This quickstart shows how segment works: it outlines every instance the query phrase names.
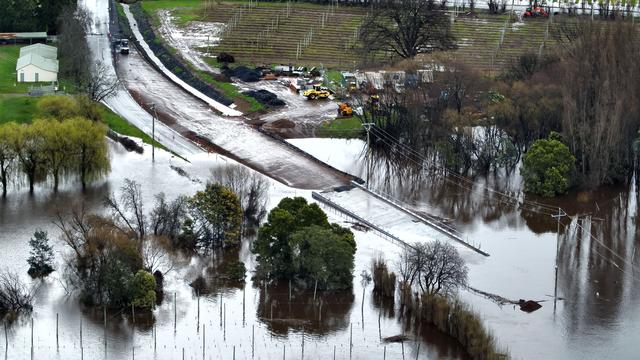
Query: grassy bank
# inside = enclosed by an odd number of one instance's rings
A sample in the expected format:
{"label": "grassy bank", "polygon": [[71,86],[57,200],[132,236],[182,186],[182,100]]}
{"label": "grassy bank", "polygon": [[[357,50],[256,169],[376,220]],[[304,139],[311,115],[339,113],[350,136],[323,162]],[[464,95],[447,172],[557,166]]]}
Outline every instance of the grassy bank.
{"label": "grassy bank", "polygon": [[319,137],[336,138],[352,138],[361,137],[364,132],[362,125],[362,123],[358,117],[354,116],[350,117],[340,117],[328,123],[324,123],[316,129],[315,135]]}
{"label": "grassy bank", "polygon": [[20,48],[24,45],[0,45],[0,94],[8,94],[12,93],[17,94],[24,94],[28,92],[29,85],[33,87],[34,83],[17,83],[16,66],[19,56]]}
{"label": "grassy bank", "polygon": [[[11,121],[23,124],[31,123],[38,115],[37,102],[41,99],[40,97],[0,95],[0,125]],[[152,138],[136,127],[132,125],[102,104],[99,104],[98,109],[103,120],[108,126],[112,130],[122,135],[127,136],[134,137],[142,139],[144,143],[153,144]],[[155,146],[167,150],[163,145],[156,141]]]}
{"label": "grassy bank", "polygon": [[39,99],[40,98],[27,96],[18,96],[0,95],[0,124],[12,121],[19,123],[30,123],[37,111],[36,108],[36,104]]}

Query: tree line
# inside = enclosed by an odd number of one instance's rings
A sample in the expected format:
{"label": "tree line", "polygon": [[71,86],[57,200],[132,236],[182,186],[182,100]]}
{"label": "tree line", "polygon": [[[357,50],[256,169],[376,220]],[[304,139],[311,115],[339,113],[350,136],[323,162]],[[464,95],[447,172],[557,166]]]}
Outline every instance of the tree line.
{"label": "tree line", "polygon": [[22,0],[18,1],[12,0],[0,0],[0,8],[4,12],[0,19],[0,32],[34,32],[45,31],[51,34],[55,34],[58,28],[57,20],[63,9],[67,6],[71,5],[75,7],[77,0]]}
{"label": "tree line", "polygon": [[[355,98],[355,102],[363,107],[362,121],[377,124],[372,133],[372,149],[392,167],[422,168],[427,166],[473,177],[505,171],[507,175],[518,169],[524,154],[530,150],[535,142],[545,140],[556,133],[553,139],[569,149],[565,152],[560,146],[536,146],[537,156],[555,156],[568,162],[560,168],[539,168],[545,160],[537,161],[538,171],[523,170],[532,181],[526,190],[535,194],[549,196],[565,192],[572,187],[589,188],[628,181],[634,170],[640,117],[640,82],[637,68],[631,63],[640,49],[637,28],[628,20],[596,21],[572,17],[554,22],[549,32],[559,45],[542,53],[522,55],[502,73],[492,78],[480,73],[453,52],[433,52],[422,55],[422,63],[407,61],[402,63],[407,74],[406,91],[398,91],[389,80],[382,90],[371,88]],[[433,80],[417,79],[416,70],[423,68],[425,63],[433,70]],[[380,103],[373,106],[368,97],[372,92],[380,97]],[[419,53],[419,45],[414,45]]]}
{"label": "tree line", "polygon": [[19,184],[22,178],[26,178],[29,186],[30,193],[34,193],[35,185],[49,179],[53,180],[53,189],[57,192],[60,182],[64,179],[75,177],[79,180],[84,189],[90,181],[100,178],[110,170],[106,137],[107,129],[105,125],[80,117],[74,117],[60,121],[53,119],[39,119],[30,124],[19,125],[12,122],[0,126],[0,183],[2,183],[3,197],[6,197],[10,182]]}

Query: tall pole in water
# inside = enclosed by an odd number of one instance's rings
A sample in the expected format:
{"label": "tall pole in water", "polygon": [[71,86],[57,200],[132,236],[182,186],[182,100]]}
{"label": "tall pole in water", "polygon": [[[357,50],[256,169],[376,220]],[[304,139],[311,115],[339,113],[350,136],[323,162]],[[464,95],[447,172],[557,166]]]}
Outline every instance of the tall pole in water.
{"label": "tall pole in water", "polygon": [[556,218],[557,222],[557,232],[556,245],[555,268],[554,293],[554,316],[555,312],[557,303],[557,295],[558,273],[558,262],[559,252],[560,230],[560,218],[566,215],[559,206],[557,215],[552,215],[552,217]]}
{"label": "tall pole in water", "polygon": [[370,142],[370,132],[371,126],[375,125],[372,123],[364,123],[363,126],[365,127],[367,135],[367,149],[366,170],[366,187],[369,191],[370,187],[370,177],[371,159],[372,151],[371,153]]}

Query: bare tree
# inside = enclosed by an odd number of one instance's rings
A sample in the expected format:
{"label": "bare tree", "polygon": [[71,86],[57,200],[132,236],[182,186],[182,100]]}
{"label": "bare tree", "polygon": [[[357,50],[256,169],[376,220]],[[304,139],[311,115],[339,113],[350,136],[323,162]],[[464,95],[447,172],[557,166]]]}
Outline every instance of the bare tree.
{"label": "bare tree", "polygon": [[162,246],[157,243],[158,239],[154,241],[147,239],[143,241],[141,254],[143,263],[143,267],[153,274],[159,271],[164,276],[174,268],[173,264],[167,255],[167,253]]}
{"label": "bare tree", "polygon": [[91,70],[90,74],[83,80],[82,87],[84,92],[94,101],[100,102],[114,95],[121,86],[121,84],[117,76],[110,70],[109,66],[102,62],[97,62]]}
{"label": "bare tree", "polygon": [[577,168],[580,182],[589,187],[595,187],[603,184],[623,181],[633,173],[634,155],[632,146],[640,126],[640,72],[635,62],[636,54],[640,53],[640,38],[633,24],[622,21],[615,21],[594,23],[584,20],[575,20],[560,27],[559,37],[565,46],[562,54],[563,76],[562,82],[564,109],[562,131],[569,147],[577,160]]}
{"label": "bare tree", "polygon": [[[104,198],[104,204],[111,212],[117,221],[122,223],[131,231],[136,234],[137,238],[140,240],[144,239],[146,231],[146,217],[144,213],[144,209],[142,200],[141,185],[132,180],[125,178],[125,182],[121,189],[121,194],[119,200],[112,194]],[[127,229],[119,227],[125,234]]]}
{"label": "bare tree", "polygon": [[409,286],[418,285],[421,291],[431,294],[449,294],[453,292],[460,286],[466,285],[468,269],[464,261],[460,256],[455,247],[450,244],[438,240],[428,243],[415,243],[412,248],[406,248],[401,256],[401,275],[404,281],[408,282]]}
{"label": "bare tree", "polygon": [[211,171],[214,181],[230,189],[237,194],[240,200],[244,215],[245,221],[252,225],[258,225],[266,214],[266,205],[269,187],[269,183],[263,176],[256,172],[251,171],[240,165],[229,165]]}
{"label": "bare tree", "polygon": [[33,289],[29,289],[26,284],[22,282],[17,274],[5,271],[0,274],[0,315],[10,311],[17,313],[23,311],[31,311],[34,298],[34,293]]}
{"label": "bare tree", "polygon": [[150,226],[155,236],[165,236],[171,240],[175,240],[180,233],[181,227],[187,217],[188,207],[188,197],[184,196],[179,196],[171,202],[166,201],[164,193],[160,193],[155,196],[156,200],[155,206],[151,213],[151,222]]}
{"label": "bare tree", "polygon": [[68,5],[62,11],[58,19],[59,27],[59,40],[58,45],[60,57],[60,76],[69,79],[79,88],[90,75],[89,70],[89,48],[86,39],[86,33],[91,23],[90,18],[85,12],[75,5]]}
{"label": "bare tree", "polygon": [[397,55],[403,58],[411,58],[421,53],[430,52],[434,50],[445,50],[455,48],[454,36],[451,31],[450,22],[447,15],[437,7],[433,0],[398,1],[392,0],[382,0],[372,9],[361,27],[361,39],[369,51],[381,51]]}

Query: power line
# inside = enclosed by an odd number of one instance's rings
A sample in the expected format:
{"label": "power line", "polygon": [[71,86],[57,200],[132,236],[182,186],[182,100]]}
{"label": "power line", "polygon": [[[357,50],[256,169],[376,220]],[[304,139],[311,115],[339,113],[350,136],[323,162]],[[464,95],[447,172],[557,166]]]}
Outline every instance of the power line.
{"label": "power line", "polygon": [[[404,156],[419,167],[426,170],[424,165],[410,156],[397,149],[397,146],[404,147],[416,157],[422,161],[432,165],[432,167],[440,170],[444,172],[448,175],[464,182],[468,184],[468,186],[458,183],[449,178],[445,174],[444,180],[449,182],[468,191],[473,191],[474,182],[473,181],[450,170],[440,166],[429,160],[421,156],[414,150],[392,138],[390,135],[385,135],[381,133],[376,133],[381,141],[386,145],[390,147],[392,151]],[[516,205],[523,209],[545,215],[551,215],[555,214],[558,208],[552,206],[530,201],[520,199],[516,197],[491,188],[487,185],[483,185],[483,189],[511,200],[514,203],[504,200],[489,198],[488,194],[482,194],[489,199],[499,201],[506,204]],[[380,129],[377,127],[372,127],[376,132]]]}

